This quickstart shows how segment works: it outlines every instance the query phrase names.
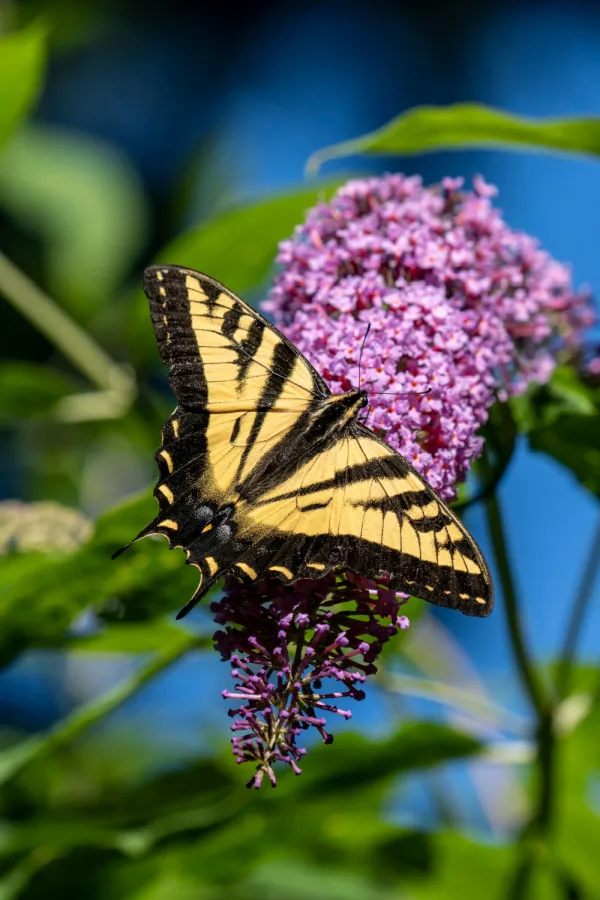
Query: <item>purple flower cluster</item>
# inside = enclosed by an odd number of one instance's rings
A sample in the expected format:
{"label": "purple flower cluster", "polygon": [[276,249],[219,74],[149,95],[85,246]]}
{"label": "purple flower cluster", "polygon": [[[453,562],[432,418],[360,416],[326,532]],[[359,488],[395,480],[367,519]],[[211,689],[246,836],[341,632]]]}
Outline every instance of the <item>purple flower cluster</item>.
{"label": "purple flower cluster", "polygon": [[365,697],[362,687],[367,675],[376,672],[375,662],[384,643],[398,631],[409,627],[409,619],[398,614],[403,599],[384,585],[352,574],[336,575],[332,573],[318,580],[303,580],[288,587],[275,578],[249,588],[232,577],[227,580],[224,599],[211,605],[217,622],[225,627],[215,634],[215,643],[223,659],[231,661],[235,690],[222,692],[225,699],[240,701],[240,705],[231,710],[234,754],[237,762],[255,762],[256,773],[246,786],[259,788],[265,775],[276,785],[274,762],[287,763],[297,775],[301,772],[298,764],[307,749],[297,744],[299,736],[313,725],[327,744],[334,739],[325,729],[324,711],[350,719],[351,712],[337,706],[340,700],[361,700]]}
{"label": "purple flower cluster", "polygon": [[[462,192],[462,179],[444,179],[440,186],[426,188],[418,177],[392,176],[349,182],[328,202],[312,209],[291,240],[282,243],[278,260],[283,264],[265,308],[272,312],[279,326],[313,363],[336,393],[360,386],[371,393],[370,426],[399,450],[444,498],[451,499],[483,443],[477,432],[494,401],[521,392],[531,381],[546,382],[557,362],[577,356],[583,330],[595,320],[587,294],[573,292],[569,270],[544,253],[532,237],[510,230],[490,201],[497,191],[478,177],[471,192]],[[304,750],[297,738],[312,725],[329,744],[323,712],[350,717],[337,701],[364,698],[362,686],[384,642],[410,622],[398,612],[404,598],[379,583],[338,571],[319,580],[298,582],[290,587],[272,579],[250,586],[229,578],[224,598],[212,607],[223,629],[214,636],[223,658],[231,661],[236,688],[222,695],[240,704],[231,710],[235,760],[255,763],[258,771],[247,785],[259,788],[266,774],[275,785],[274,763],[285,762],[297,773]],[[361,346],[370,326],[361,360]]]}
{"label": "purple flower cluster", "polygon": [[[314,207],[290,240],[282,242],[278,259],[282,266],[265,308],[273,313],[278,325],[318,369],[334,392],[359,386],[370,391],[371,409],[370,426],[404,455],[444,498],[451,499],[483,443],[476,434],[494,401],[522,391],[531,381],[546,382],[559,359],[567,358],[579,344],[582,331],[595,321],[587,293],[573,293],[569,269],[552,259],[531,236],[510,230],[490,201],[497,190],[477,176],[472,192],[461,192],[463,180],[446,178],[439,186],[424,187],[420,178],[397,175],[348,182],[329,202]],[[359,371],[360,348],[369,324],[370,328]]]}

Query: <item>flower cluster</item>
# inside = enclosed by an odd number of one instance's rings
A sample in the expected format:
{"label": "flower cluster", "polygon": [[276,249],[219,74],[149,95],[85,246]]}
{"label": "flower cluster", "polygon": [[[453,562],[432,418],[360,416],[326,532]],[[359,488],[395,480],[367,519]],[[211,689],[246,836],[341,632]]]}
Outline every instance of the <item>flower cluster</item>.
{"label": "flower cluster", "polygon": [[[494,401],[520,392],[532,381],[546,382],[557,362],[577,356],[583,330],[595,320],[587,294],[573,292],[569,270],[546,254],[530,236],[509,229],[491,202],[496,189],[476,177],[473,191],[462,191],[462,179],[444,179],[439,187],[424,187],[419,177],[392,176],[349,182],[327,203],[316,206],[280,249],[281,269],[265,307],[286,334],[312,362],[335,393],[360,386],[370,393],[370,426],[400,451],[444,498],[450,499],[482,446],[477,432]],[[374,667],[382,643],[409,623],[398,611],[403,599],[389,589],[346,572],[286,587],[274,579],[249,586],[230,578],[223,600],[213,606],[222,630],[216,634],[217,647],[232,664],[237,689],[222,694],[240,705],[231,710],[234,753],[238,762],[255,761],[258,770],[248,786],[259,787],[266,773],[275,785],[274,763],[285,762],[296,772],[305,749],[297,744],[298,735],[313,725],[329,743],[323,711],[349,716],[338,704],[339,699],[363,699],[362,683]]]}
{"label": "flower cluster", "polygon": [[367,675],[376,672],[375,662],[385,642],[400,630],[408,628],[409,620],[398,613],[404,599],[386,586],[352,574],[338,575],[332,573],[318,580],[304,580],[288,586],[275,579],[265,580],[250,589],[232,577],[227,580],[224,598],[211,606],[216,621],[225,627],[215,634],[215,643],[224,660],[230,660],[236,685],[234,691],[223,690],[223,698],[242,702],[240,706],[231,710],[234,754],[237,762],[256,762],[256,773],[247,786],[259,788],[266,774],[275,787],[274,762],[287,763],[296,774],[300,774],[299,761],[307,750],[296,742],[301,733],[314,725],[326,744],[334,740],[326,730],[325,711],[350,719],[351,712],[338,707],[339,700],[361,700],[365,697],[362,687]]}
{"label": "flower cluster", "polygon": [[[283,265],[265,307],[274,314],[277,324],[318,369],[334,392],[360,386],[370,392],[371,414],[369,425],[404,455],[444,498],[451,499],[483,443],[476,433],[495,399],[522,391],[531,381],[546,382],[558,360],[577,349],[583,330],[595,320],[587,294],[572,291],[570,270],[552,259],[531,236],[510,230],[491,201],[497,190],[477,176],[472,192],[462,192],[463,179],[444,179],[440,186],[424,187],[420,178],[397,175],[348,182],[329,202],[312,208],[292,239],[281,243],[278,261]],[[361,346],[368,325],[370,329],[359,366]]]}

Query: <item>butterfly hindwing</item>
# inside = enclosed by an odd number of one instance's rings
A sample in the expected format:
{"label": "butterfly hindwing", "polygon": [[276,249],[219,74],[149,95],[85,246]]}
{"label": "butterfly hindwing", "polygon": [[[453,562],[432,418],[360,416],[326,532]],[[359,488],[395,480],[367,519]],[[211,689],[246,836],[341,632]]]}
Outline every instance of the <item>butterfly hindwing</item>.
{"label": "butterfly hindwing", "polygon": [[247,514],[269,533],[264,546],[258,541],[244,560],[255,570],[261,570],[268,556],[267,570],[287,580],[311,577],[341,565],[370,578],[389,573],[391,586],[439,605],[457,608],[470,615],[487,616],[493,607],[493,593],[489,570],[477,545],[459,520],[406,461],[364,426],[356,424],[346,437],[306,462],[290,477],[265,494]]}

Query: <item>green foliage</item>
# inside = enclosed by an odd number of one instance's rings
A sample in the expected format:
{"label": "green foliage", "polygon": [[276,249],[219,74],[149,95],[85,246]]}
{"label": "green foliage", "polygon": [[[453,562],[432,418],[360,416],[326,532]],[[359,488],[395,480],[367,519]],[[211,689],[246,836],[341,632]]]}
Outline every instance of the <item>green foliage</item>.
{"label": "green foliage", "polygon": [[520,431],[526,434],[531,447],[552,457],[568,468],[589,491],[600,497],[600,389],[588,387],[572,368],[563,366],[557,369],[548,385],[532,388],[522,397],[514,399],[511,404]]}
{"label": "green foliage", "polygon": [[505,149],[536,149],[590,154],[596,156],[600,153],[600,120],[596,118],[577,118],[558,120],[543,120],[527,119],[479,104],[471,103],[459,103],[442,107],[427,106],[410,109],[375,131],[318,151],[311,156],[307,165],[308,172],[314,174],[328,160],[359,154],[380,155],[407,155],[466,147],[493,147]]}
{"label": "green foliage", "polygon": [[[226,282],[227,286],[242,295],[261,284],[273,265],[279,241],[287,237],[301,220],[306,210],[320,200],[328,196],[338,184],[329,182],[281,196],[277,196],[223,212],[197,227],[177,237],[156,255],[156,262],[173,263],[206,272]],[[157,354],[154,336],[149,323],[146,299],[142,291],[138,289],[134,300],[132,328],[132,352],[139,361],[141,353],[146,358],[155,359]]]}
{"label": "green foliage", "polygon": [[[17,277],[13,303],[77,370],[76,377],[58,360],[24,340],[26,361],[0,364],[0,422],[11,425],[16,458],[33,497],[57,496],[98,516],[93,535],[71,550],[12,551],[0,559],[0,666],[38,648],[60,649],[67,673],[80,662],[129,656],[133,671],[112,689],[70,711],[49,730],[29,737],[0,733],[0,900],[34,900],[67,895],[102,900],[179,900],[228,897],[248,900],[396,900],[435,900],[526,896],[530,900],[600,895],[596,850],[600,842],[598,670],[576,671],[574,692],[555,714],[554,832],[492,842],[462,829],[458,811],[436,818],[430,832],[408,826],[398,814],[403,787],[419,775],[433,797],[444,793],[446,765],[478,763],[494,721],[493,741],[501,745],[497,712],[481,687],[462,720],[485,740],[435,722],[390,719],[388,735],[379,742],[340,727],[334,746],[310,748],[301,779],[284,772],[276,791],[248,792],[225,744],[226,703],[219,742],[203,729],[203,754],[170,745],[176,738],[158,732],[159,710],[154,710],[134,733],[103,728],[104,721],[188,653],[212,652],[210,637],[192,630],[199,618],[177,625],[173,616],[193,593],[199,576],[159,538],[136,544],[114,562],[109,558],[154,516],[157,504],[148,490],[112,507],[124,484],[149,481],[152,453],[171,400],[162,390],[146,300],[138,288],[131,303],[121,303],[134,267],[141,268],[148,254],[148,212],[138,179],[127,162],[99,141],[31,125],[16,134],[40,90],[45,51],[44,28],[37,24],[0,38],[0,144],[9,140],[0,159],[0,206],[17,234],[41,249],[30,273],[51,295],[31,313],[32,292]],[[519,435],[569,468],[585,487],[600,496],[600,391],[583,382],[572,366],[557,369],[550,384],[493,409],[485,431],[488,453],[478,492],[491,494],[510,462]],[[401,154],[463,146],[520,146],[597,154],[600,147],[598,120],[535,123],[473,104],[411,110],[378,131],[315,154],[310,166],[350,153]],[[334,185],[324,183],[226,211],[173,238],[154,258],[210,272],[242,294],[260,289],[273,264],[278,243]],[[78,2],[55,2],[63,41],[77,43],[77,21],[93,32],[94,16]],[[389,644],[381,665],[407,665],[400,638]],[[86,392],[69,406],[73,394],[88,391],[80,376],[105,393],[103,411]],[[536,795],[521,779],[527,818],[535,812]],[[95,621],[89,635],[74,626],[83,612]],[[137,372],[126,373],[109,354],[135,364]],[[537,740],[533,727],[516,746]],[[442,702],[461,689],[451,682]],[[482,499],[475,491],[462,506]],[[129,320],[129,348],[123,334]]]}
{"label": "green foliage", "polygon": [[[113,640],[108,634],[95,637],[89,647],[96,641],[103,650],[123,650],[124,623],[132,622],[141,623],[163,618],[166,614],[182,607],[193,592],[197,583],[196,572],[185,569],[183,555],[169,551],[166,543],[158,539],[147,539],[155,545],[151,548],[134,545],[125,557],[111,562],[110,555],[125,544],[153,517],[156,501],[147,493],[117,506],[99,519],[94,536],[83,546],[69,554],[16,553],[3,559],[0,598],[0,612],[4,626],[0,635],[0,662],[5,664],[27,648],[45,646],[59,647],[68,644],[71,626],[78,615],[91,604],[98,615],[108,625],[114,622],[120,624]],[[140,647],[157,649],[171,633],[155,621],[145,630],[139,625],[134,640]]]}
{"label": "green foliage", "polygon": [[[37,890],[60,884],[74,891],[86,865],[88,884],[98,884],[99,896],[124,897],[165,896],[166,885],[184,883],[200,891],[234,890],[233,896],[258,896],[263,888],[275,896],[312,897],[320,876],[331,886],[341,876],[340,888],[355,880],[371,897],[388,896],[400,878],[430,869],[429,839],[424,834],[384,822],[379,813],[391,785],[404,773],[477,752],[478,743],[440,726],[410,725],[382,743],[347,733],[334,748],[316,748],[303,778],[283,777],[277,791],[247,792],[239,787],[239,771],[219,752],[180,770],[155,774],[141,784],[102,789],[68,801],[50,801],[53,808],[48,810],[49,771],[16,783],[12,804],[27,790],[29,814],[3,831],[0,852],[10,856],[45,851],[50,861],[38,878],[34,875],[25,897],[38,897]],[[88,760],[72,755],[65,764],[81,777],[93,777]],[[293,862],[293,870],[314,872],[305,882],[290,886],[285,876],[288,861]],[[331,756],[335,752],[340,781],[331,783]]]}
{"label": "green foliage", "polygon": [[77,387],[72,380],[56,369],[48,366],[31,363],[6,362],[0,364],[0,420],[14,421],[20,419],[43,417],[51,417],[59,400],[73,393]]}
{"label": "green foliage", "polygon": [[46,53],[46,28],[37,21],[25,29],[4,35],[0,37],[0,147],[8,140],[27,115],[41,90],[44,73]]}
{"label": "green foliage", "polygon": [[136,173],[115,150],[99,141],[40,125],[30,126],[20,132],[6,148],[0,160],[0,204],[26,232],[40,237],[44,245],[49,290],[83,321],[91,314],[98,315],[110,295],[121,283],[131,264],[141,249],[147,226],[147,209]]}

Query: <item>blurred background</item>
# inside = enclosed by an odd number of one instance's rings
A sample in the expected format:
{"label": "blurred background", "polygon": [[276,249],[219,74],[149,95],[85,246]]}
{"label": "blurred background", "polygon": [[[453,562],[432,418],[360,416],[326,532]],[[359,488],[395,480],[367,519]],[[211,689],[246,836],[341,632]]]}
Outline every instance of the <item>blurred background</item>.
{"label": "blurred background", "polygon": [[[36,105],[0,153],[0,249],[16,269],[0,271],[2,277],[32,279],[20,288],[31,313],[0,297],[0,499],[53,501],[71,509],[15,506],[0,512],[0,546],[21,550],[0,560],[0,601],[3,617],[0,683],[1,897],[51,897],[69,889],[77,896],[155,900],[204,897],[347,898],[510,896],[520,857],[516,839],[528,815],[532,714],[515,672],[502,600],[486,622],[410,605],[413,627],[387,654],[385,672],[348,723],[336,723],[336,744],[309,752],[303,778],[283,777],[277,792],[245,793],[244,774],[229,760],[227,704],[220,697],[230,672],[210,647],[211,615],[199,609],[184,631],[175,628],[173,614],[194,590],[195,572],[183,571],[183,558],[149,542],[115,564],[107,556],[146,523],[161,423],[172,406],[139,282],[150,261],[196,264],[258,304],[267,292],[276,247],[322,190],[303,176],[307,157],[318,148],[373,130],[410,106],[474,100],[528,116],[600,115],[600,11],[595,2],[324,2],[297,6],[273,2],[238,6],[177,0],[125,4],[111,0],[0,0],[0,32],[48,28],[48,58]],[[542,667],[556,657],[598,519],[597,499],[562,465],[519,440],[499,490],[528,642]],[[354,158],[323,167],[326,183],[360,173],[400,170],[433,183],[445,175],[482,176],[499,187],[498,203],[511,227],[535,234],[554,257],[572,265],[574,282],[599,291],[600,166],[591,159],[489,150],[440,153],[389,160]],[[561,784],[582,794],[561,852],[575,871],[538,872],[527,897],[600,896],[594,851],[600,836],[600,769],[592,751],[599,725],[589,733],[577,731],[564,753],[576,760]],[[94,342],[70,336],[71,355],[30,318],[49,316],[35,284]],[[600,633],[600,603],[586,615],[575,682],[584,686],[594,680]],[[482,504],[465,515],[485,552],[490,546]],[[584,691],[564,715],[575,725],[587,710]],[[473,750],[467,739],[488,744],[487,756],[464,761]],[[69,535],[63,548],[51,545],[59,524]],[[96,538],[84,543],[100,515]],[[60,723],[72,722],[72,741]]]}

